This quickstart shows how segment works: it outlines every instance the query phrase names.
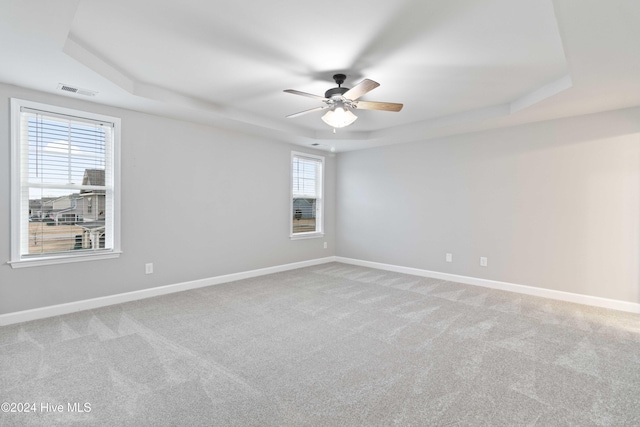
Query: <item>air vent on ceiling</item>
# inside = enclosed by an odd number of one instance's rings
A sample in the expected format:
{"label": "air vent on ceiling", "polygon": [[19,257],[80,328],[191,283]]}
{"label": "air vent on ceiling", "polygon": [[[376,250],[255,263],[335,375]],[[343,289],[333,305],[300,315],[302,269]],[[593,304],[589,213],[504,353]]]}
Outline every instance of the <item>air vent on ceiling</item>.
{"label": "air vent on ceiling", "polygon": [[60,83],[57,88],[57,89],[68,92],[86,96],[94,96],[98,93],[97,92],[85,89],[83,89],[64,84]]}

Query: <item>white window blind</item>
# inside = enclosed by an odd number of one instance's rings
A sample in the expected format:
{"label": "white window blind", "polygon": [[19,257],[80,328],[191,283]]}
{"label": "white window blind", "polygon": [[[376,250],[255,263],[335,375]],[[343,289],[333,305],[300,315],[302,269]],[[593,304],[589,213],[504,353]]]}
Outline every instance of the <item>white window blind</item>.
{"label": "white window blind", "polygon": [[38,258],[69,257],[114,251],[116,247],[116,170],[116,126],[118,119],[110,121],[101,116],[18,100],[12,100],[12,114],[16,116],[13,123],[18,129],[14,136],[13,175],[20,184],[12,188],[14,220],[12,224],[12,262]]}
{"label": "white window blind", "polygon": [[320,161],[316,159],[306,158],[299,156],[295,156],[293,160],[293,194],[297,197],[307,197],[316,198],[318,191],[317,185],[319,172],[321,169],[321,165]]}
{"label": "white window blind", "polygon": [[292,204],[291,227],[291,237],[296,236],[313,237],[321,235],[323,228],[323,174],[324,159],[323,157],[293,152],[292,157]]}

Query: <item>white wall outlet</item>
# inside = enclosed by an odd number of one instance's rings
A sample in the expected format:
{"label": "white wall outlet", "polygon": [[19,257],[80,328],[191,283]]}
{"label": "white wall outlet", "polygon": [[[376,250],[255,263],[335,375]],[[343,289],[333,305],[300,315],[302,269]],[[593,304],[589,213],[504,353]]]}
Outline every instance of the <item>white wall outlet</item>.
{"label": "white wall outlet", "polygon": [[452,254],[450,253],[446,253],[446,262],[452,262]]}
{"label": "white wall outlet", "polygon": [[328,245],[327,246],[327,242],[324,242],[324,249],[327,249]]}
{"label": "white wall outlet", "polygon": [[146,263],[145,266],[145,274],[152,274],[153,272],[153,263]]}
{"label": "white wall outlet", "polygon": [[487,257],[480,257],[480,266],[487,267],[488,265],[488,261]]}

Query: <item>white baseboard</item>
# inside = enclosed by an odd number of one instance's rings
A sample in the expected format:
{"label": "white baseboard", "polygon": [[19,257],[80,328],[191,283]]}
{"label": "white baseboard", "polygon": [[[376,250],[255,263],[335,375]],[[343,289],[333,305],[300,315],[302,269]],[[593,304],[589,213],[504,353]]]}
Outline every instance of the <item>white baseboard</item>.
{"label": "white baseboard", "polygon": [[413,275],[438,279],[495,289],[587,305],[635,313],[640,313],[640,304],[629,302],[529,286],[426,270],[335,256],[328,257],[270,267],[191,281],[119,294],[5,314],[0,315],[0,326],[4,326],[34,320],[40,319],[132,301],[230,282],[255,277],[333,262],[338,262]]}
{"label": "white baseboard", "polygon": [[635,313],[640,313],[640,304],[624,301],[554,290],[491,280],[451,274],[420,269],[341,257],[335,257],[336,262],[361,266],[419,276],[432,278],[512,292],[541,297],[557,300]]}
{"label": "white baseboard", "polygon": [[0,326],[2,326],[61,315],[86,310],[168,294],[250,278],[322,264],[335,261],[335,256],[321,258],[247,271],[186,282],[113,295],[39,308],[4,314],[0,315]]}

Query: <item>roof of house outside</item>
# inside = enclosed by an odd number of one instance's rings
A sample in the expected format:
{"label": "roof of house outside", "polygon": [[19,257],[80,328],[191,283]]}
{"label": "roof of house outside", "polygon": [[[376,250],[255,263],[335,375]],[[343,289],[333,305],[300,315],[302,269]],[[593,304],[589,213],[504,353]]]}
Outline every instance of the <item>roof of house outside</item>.
{"label": "roof of house outside", "polygon": [[[105,169],[85,169],[82,185],[105,186]],[[105,190],[81,190],[81,193],[103,193]]]}

